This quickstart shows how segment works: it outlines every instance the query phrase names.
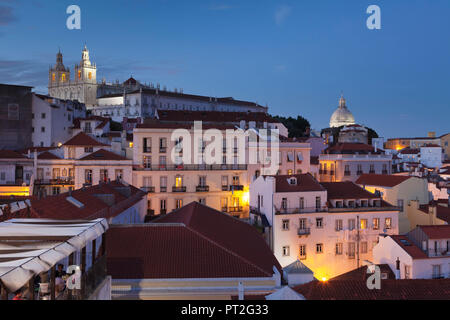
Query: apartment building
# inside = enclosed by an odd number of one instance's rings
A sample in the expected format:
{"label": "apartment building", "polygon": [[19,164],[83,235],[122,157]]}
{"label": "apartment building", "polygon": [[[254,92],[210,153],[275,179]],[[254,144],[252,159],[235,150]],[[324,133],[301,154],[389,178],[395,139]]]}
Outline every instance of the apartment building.
{"label": "apartment building", "polygon": [[387,264],[394,270],[398,270],[400,279],[435,279],[450,278],[450,225],[436,225],[434,226],[418,226],[405,235],[399,235],[381,236],[378,244],[373,251],[373,262]]}
{"label": "apartment building", "polygon": [[379,233],[398,234],[398,208],[386,202],[379,196],[368,192],[351,182],[318,183],[310,174],[288,176],[261,176],[250,185],[251,219],[258,224],[262,224],[267,239],[275,255],[282,266],[286,266],[299,259],[306,266],[313,271],[316,279],[327,279],[360,267],[364,260],[371,260],[373,247],[377,242]]}
{"label": "apartment building", "polygon": [[78,102],[79,101],[62,100],[48,96],[32,93],[32,136],[33,146],[38,147],[43,147],[58,146],[72,137],[72,128],[74,121],[78,117],[85,117],[86,113],[85,105]]}
{"label": "apartment building", "polygon": [[33,174],[33,161],[20,153],[15,151],[7,150],[0,150],[0,195],[7,196],[13,195],[26,196],[30,194],[30,184]]}
{"label": "apartment building", "polygon": [[369,192],[380,195],[384,200],[399,207],[399,232],[402,234],[408,232],[417,225],[411,223],[410,218],[415,215],[410,204],[411,201],[417,201],[419,204],[424,205],[428,204],[429,200],[428,183],[426,179],[412,176],[389,175],[369,174],[364,174],[357,179],[355,183]]}
{"label": "apartment building", "polygon": [[34,194],[40,194],[53,195],[81,188],[84,186],[91,186],[99,183],[118,179],[130,183],[132,182],[132,160],[127,159],[116,153],[112,152],[110,146],[99,141],[81,131],[75,136],[67,141],[59,148],[33,154],[30,156],[34,159],[35,165]]}
{"label": "apartment building", "polygon": [[326,149],[319,157],[320,164],[319,173],[321,182],[327,182],[356,181],[358,177],[365,173],[378,174],[391,174],[392,168],[392,155],[386,153],[382,150],[378,150],[369,145],[361,143],[338,143]]}
{"label": "apartment building", "polygon": [[[234,216],[244,218],[248,217],[248,188],[249,184],[248,165],[239,163],[239,157],[237,144],[231,145],[224,139],[225,148],[221,148],[220,152],[229,150],[230,160],[225,153],[218,155],[223,164],[207,164],[206,158],[207,144],[205,139],[194,136],[194,129],[192,123],[177,124],[163,123],[155,121],[137,125],[133,133],[133,185],[141,188],[149,193],[149,209],[156,215],[168,213],[183,206],[195,201]],[[236,127],[229,125],[211,125],[202,127],[206,129],[214,128],[225,137],[225,131]],[[172,135],[176,129],[182,130],[189,136],[185,138],[178,136],[172,139]],[[189,154],[189,149],[191,157],[186,163],[183,154]],[[181,152],[177,157],[172,157],[172,152]],[[197,137],[200,141],[194,141]]]}

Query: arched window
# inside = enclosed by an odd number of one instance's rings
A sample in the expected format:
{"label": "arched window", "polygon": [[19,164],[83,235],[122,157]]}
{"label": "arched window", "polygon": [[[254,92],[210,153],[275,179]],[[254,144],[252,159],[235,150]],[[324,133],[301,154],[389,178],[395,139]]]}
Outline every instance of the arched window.
{"label": "arched window", "polygon": [[81,70],[79,70],[78,73],[78,79],[81,79]]}
{"label": "arched window", "polygon": [[66,76],[67,75],[63,74],[61,76],[61,81],[64,82],[66,81]]}
{"label": "arched window", "polygon": [[90,72],[89,71],[88,76],[89,80],[93,79],[92,78],[92,73]]}
{"label": "arched window", "polygon": [[54,72],[52,75],[52,81],[55,81],[56,80],[56,76]]}

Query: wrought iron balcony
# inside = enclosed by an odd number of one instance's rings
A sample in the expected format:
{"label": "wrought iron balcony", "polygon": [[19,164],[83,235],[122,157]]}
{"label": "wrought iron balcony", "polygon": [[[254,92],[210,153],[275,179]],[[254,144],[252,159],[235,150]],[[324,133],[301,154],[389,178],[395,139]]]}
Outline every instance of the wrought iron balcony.
{"label": "wrought iron balcony", "polygon": [[196,188],[196,192],[209,192],[209,186],[197,186]]}
{"label": "wrought iron balcony", "polygon": [[349,171],[345,171],[344,174],[346,176],[351,176],[351,172]]}
{"label": "wrought iron balcony", "polygon": [[228,212],[231,213],[238,213],[243,212],[243,207],[241,206],[230,206],[232,207],[228,207]]}
{"label": "wrought iron balcony", "polygon": [[72,177],[68,177],[70,178],[65,178],[47,179],[36,179],[34,182],[35,185],[74,185],[74,178]]}
{"label": "wrought iron balcony", "polygon": [[242,191],[244,190],[244,186],[242,185],[230,185],[229,188],[230,191]]}
{"label": "wrought iron balcony", "polygon": [[134,165],[133,168],[134,171],[221,171],[228,170],[247,171],[247,165],[231,164],[216,164],[212,165],[202,164],[178,164],[180,165],[172,164],[157,164],[155,165],[146,164],[142,165]]}
{"label": "wrought iron balcony", "polygon": [[186,192],[186,188],[185,186],[179,187],[173,186],[172,191],[172,192],[177,193],[182,193]]}
{"label": "wrought iron balcony", "polygon": [[141,190],[148,193],[154,193],[155,191],[155,187],[151,187],[147,186],[145,187],[141,187]]}
{"label": "wrought iron balcony", "polygon": [[298,235],[301,236],[306,235],[310,235],[310,228],[298,228]]}
{"label": "wrought iron balcony", "polygon": [[166,153],[167,151],[167,147],[160,147],[159,149],[159,153]]}

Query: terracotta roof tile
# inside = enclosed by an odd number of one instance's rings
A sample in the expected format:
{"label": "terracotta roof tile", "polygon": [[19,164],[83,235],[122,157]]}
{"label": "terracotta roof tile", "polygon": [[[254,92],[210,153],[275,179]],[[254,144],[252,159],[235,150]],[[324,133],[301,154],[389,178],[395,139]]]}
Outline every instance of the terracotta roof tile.
{"label": "terracotta roof tile", "polygon": [[264,240],[256,230],[247,224],[215,210],[197,203],[192,203],[156,220],[150,224],[113,227],[107,231],[108,255],[108,273],[117,279],[133,279],[204,278],[250,277],[270,277],[273,273],[273,265],[281,271],[281,267]]}
{"label": "terracotta roof tile", "polygon": [[352,280],[332,280],[325,282],[313,281],[309,283],[298,286],[293,289],[298,293],[301,294],[308,300],[450,300],[450,279],[433,279],[429,280],[421,279],[410,279],[408,280],[381,280],[381,290],[370,290],[367,286],[366,281]]}
{"label": "terracotta roof tile", "polygon": [[[308,174],[288,175],[280,175],[274,176],[276,185],[276,192],[280,193],[287,192],[295,192],[322,191],[326,191],[319,183],[311,174],[307,173]],[[295,178],[296,182],[295,184],[290,184],[289,182],[291,178]]]}
{"label": "terracotta roof tile", "polygon": [[0,150],[0,159],[26,159],[26,157],[19,153],[15,151],[9,150]]}
{"label": "terracotta roof tile", "polygon": [[[361,267],[353,270],[330,279],[330,281],[339,280],[359,280],[366,281],[369,276],[372,275],[367,271],[368,267],[367,266],[363,266]],[[396,279],[395,274],[392,270],[388,264],[379,264],[381,265],[377,265],[380,269],[381,274],[382,273],[386,273],[389,280],[390,279]]]}
{"label": "terracotta roof tile", "polygon": [[105,144],[104,144],[96,140],[82,131],[75,136],[62,145],[67,146],[110,146]]}
{"label": "terracotta roof tile", "polygon": [[376,199],[380,198],[380,197],[372,193],[365,190],[354,183],[349,181],[347,182],[323,182],[319,183],[327,190],[328,195],[328,199]]}
{"label": "terracotta roof tile", "polygon": [[[414,259],[428,259],[428,258],[427,254],[418,247],[405,235],[391,235],[390,237],[407,253]],[[407,243],[408,245],[404,244]]]}
{"label": "terracotta roof tile", "polygon": [[61,158],[48,151],[42,152],[44,153],[39,154],[37,158],[40,160],[57,160],[61,159]]}
{"label": "terracotta roof tile", "polygon": [[372,186],[394,187],[411,178],[411,176],[386,175],[376,174],[363,174],[357,179],[355,183],[359,185]]}
{"label": "terracotta roof tile", "polygon": [[126,158],[110,151],[104,150],[105,149],[101,149],[84,157],[78,160],[84,161],[91,160],[112,160],[117,161],[130,160]]}
{"label": "terracotta roof tile", "polygon": [[[430,226],[418,226],[429,238],[430,239],[450,239],[450,225],[434,225]],[[441,207],[444,208],[446,207]]]}

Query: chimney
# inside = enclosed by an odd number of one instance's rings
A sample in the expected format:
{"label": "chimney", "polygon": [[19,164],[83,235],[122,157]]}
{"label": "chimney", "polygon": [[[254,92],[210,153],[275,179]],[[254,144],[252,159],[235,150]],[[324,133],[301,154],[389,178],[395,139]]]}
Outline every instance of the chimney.
{"label": "chimney", "polygon": [[399,258],[397,258],[396,263],[396,269],[395,273],[396,279],[400,279],[400,262]]}

